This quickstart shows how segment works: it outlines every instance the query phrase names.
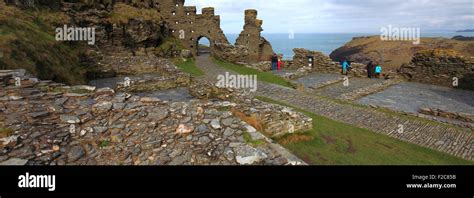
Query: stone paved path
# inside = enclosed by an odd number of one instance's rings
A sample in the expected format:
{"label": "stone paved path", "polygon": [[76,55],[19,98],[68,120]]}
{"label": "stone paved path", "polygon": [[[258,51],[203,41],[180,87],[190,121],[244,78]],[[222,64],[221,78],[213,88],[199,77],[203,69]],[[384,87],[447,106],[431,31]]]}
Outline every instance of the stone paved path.
{"label": "stone paved path", "polygon": [[306,89],[310,89],[316,87],[318,87],[325,83],[329,81],[332,81],[341,80],[342,76],[339,74],[309,74],[307,75],[294,80],[295,82],[300,83],[304,85]]}
{"label": "stone paved path", "polygon": [[[295,81],[304,85],[306,89],[312,93],[333,98],[339,98],[342,94],[353,92],[363,88],[371,86],[375,84],[381,83],[385,80],[381,79],[375,79],[361,78],[349,77],[348,86],[344,86],[342,79],[342,75],[336,74],[321,74],[315,73],[317,74],[311,74],[300,78]],[[339,79],[340,81],[326,86],[315,89],[313,88],[323,85],[327,82],[338,80]]]}
{"label": "stone paved path", "polygon": [[435,108],[448,110],[452,112],[474,113],[474,92],[465,90],[460,90],[444,87],[422,84],[409,82],[405,82],[394,86],[393,86],[381,92],[357,100],[356,102],[363,104],[371,104],[385,107],[399,111],[414,112],[418,112],[419,108],[426,107]]}
{"label": "stone paved path", "polygon": [[353,78],[349,77],[349,82],[348,86],[344,86],[342,81],[341,82],[315,90],[314,92],[319,95],[328,96],[333,98],[337,98],[346,93],[352,92],[372,85],[377,83],[381,83],[383,80],[379,79],[357,78]]}
{"label": "stone paved path", "polygon": [[[449,126],[450,125],[440,125],[406,118],[396,115],[380,112],[373,109],[364,108],[351,105],[338,103],[302,92],[292,89],[271,84],[259,82],[256,95],[268,97],[323,116],[350,124],[408,142],[416,144],[470,160],[474,160],[474,134],[470,131]],[[197,59],[197,65],[207,74],[204,78],[215,81],[218,74],[224,74],[226,70],[213,63],[208,56],[199,56]],[[400,127],[403,127],[403,132],[399,134]]]}
{"label": "stone paved path", "polygon": [[[341,75],[337,74],[325,74],[313,73],[295,80],[295,82],[303,84],[306,91],[318,95],[327,96],[331,98],[342,99],[342,96],[356,94],[365,88],[370,88],[375,90],[369,94],[354,98],[354,102],[366,105],[373,105],[385,107],[397,111],[413,113],[417,113],[420,108],[427,107],[448,110],[451,112],[472,114],[474,111],[474,91],[462,90],[432,85],[409,82],[402,82],[394,81],[389,84],[387,80],[377,79],[357,78],[349,77],[349,86],[344,87],[342,81],[336,81],[341,79]],[[388,83],[388,86],[382,86],[384,83]],[[376,89],[379,85],[382,89]]]}

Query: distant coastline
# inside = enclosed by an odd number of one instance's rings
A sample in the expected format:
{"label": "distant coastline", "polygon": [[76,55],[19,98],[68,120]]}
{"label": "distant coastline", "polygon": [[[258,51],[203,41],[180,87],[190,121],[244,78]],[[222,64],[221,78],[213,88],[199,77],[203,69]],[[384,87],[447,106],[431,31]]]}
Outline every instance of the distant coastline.
{"label": "distant coastline", "polygon": [[[293,48],[303,48],[305,49],[319,51],[327,55],[336,49],[343,46],[355,37],[373,36],[378,34],[376,33],[295,33],[293,39],[289,39],[288,33],[267,33],[263,32],[263,36],[271,43],[275,52],[283,54],[285,60],[292,59],[293,55]],[[474,37],[474,32],[470,32],[458,33],[451,31],[429,32],[425,32],[421,31],[421,37],[439,37],[452,39],[455,36]],[[225,34],[230,43],[234,44],[238,34]],[[203,43],[209,45],[204,39],[202,39]]]}
{"label": "distant coastline", "polygon": [[474,32],[474,29],[467,29],[463,30],[459,30],[455,32]]}

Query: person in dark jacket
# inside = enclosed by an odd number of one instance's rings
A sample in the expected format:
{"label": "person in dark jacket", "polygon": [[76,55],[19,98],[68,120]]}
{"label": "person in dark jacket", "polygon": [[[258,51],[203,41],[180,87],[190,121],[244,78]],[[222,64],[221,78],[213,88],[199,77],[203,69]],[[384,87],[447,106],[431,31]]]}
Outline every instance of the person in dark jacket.
{"label": "person in dark jacket", "polygon": [[348,68],[347,69],[347,73],[348,73],[352,70],[351,63],[350,59],[347,59]]}
{"label": "person in dark jacket", "polygon": [[371,78],[371,71],[373,66],[373,62],[371,61],[367,64],[366,71],[367,69],[367,74],[368,78]]}
{"label": "person in dark jacket", "polygon": [[274,53],[271,60],[272,64],[272,70],[276,70],[277,68],[278,60],[278,56]]}
{"label": "person in dark jacket", "polygon": [[372,65],[371,72],[371,78],[376,78],[376,65],[379,65],[376,63]]}

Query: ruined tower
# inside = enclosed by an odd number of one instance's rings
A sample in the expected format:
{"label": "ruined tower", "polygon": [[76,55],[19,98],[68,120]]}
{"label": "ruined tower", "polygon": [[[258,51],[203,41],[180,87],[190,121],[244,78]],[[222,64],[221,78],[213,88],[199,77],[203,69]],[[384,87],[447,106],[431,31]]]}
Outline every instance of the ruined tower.
{"label": "ruined tower", "polygon": [[260,61],[269,60],[273,53],[272,45],[264,38],[261,35],[263,21],[258,19],[257,18],[257,10],[250,9],[245,11],[245,23],[242,31],[236,41],[235,45],[246,46],[248,47],[248,62]]}

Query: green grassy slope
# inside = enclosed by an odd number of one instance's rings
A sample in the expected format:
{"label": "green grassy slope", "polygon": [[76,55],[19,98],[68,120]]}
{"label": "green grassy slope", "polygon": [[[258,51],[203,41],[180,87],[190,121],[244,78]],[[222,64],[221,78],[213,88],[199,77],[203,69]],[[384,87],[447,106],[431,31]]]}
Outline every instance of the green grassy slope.
{"label": "green grassy slope", "polygon": [[290,82],[286,80],[279,76],[274,75],[270,72],[265,72],[259,71],[255,69],[250,68],[234,64],[226,62],[213,58],[213,62],[222,67],[240,74],[247,75],[257,75],[258,82],[259,81],[260,81],[279,85],[291,88],[296,88]]}
{"label": "green grassy slope", "polygon": [[86,83],[84,78],[87,68],[80,67],[80,57],[84,50],[85,46],[80,44],[69,44],[55,40],[55,28],[68,23],[68,18],[64,13],[57,11],[51,11],[21,10],[15,7],[5,5],[2,0],[0,4],[0,44],[0,49],[2,56],[0,59],[0,69],[25,69],[41,79],[50,79],[59,82],[71,84],[77,84]]}
{"label": "green grassy slope", "polygon": [[[469,161],[434,150],[398,140],[394,138],[365,129],[360,128],[323,117],[301,109],[295,109],[305,114],[313,119],[313,129],[300,135],[287,135],[276,140],[293,153],[310,164],[317,165],[474,165],[474,162]],[[288,106],[286,104],[263,97],[257,97],[263,101]],[[298,140],[305,139],[302,141]]]}

